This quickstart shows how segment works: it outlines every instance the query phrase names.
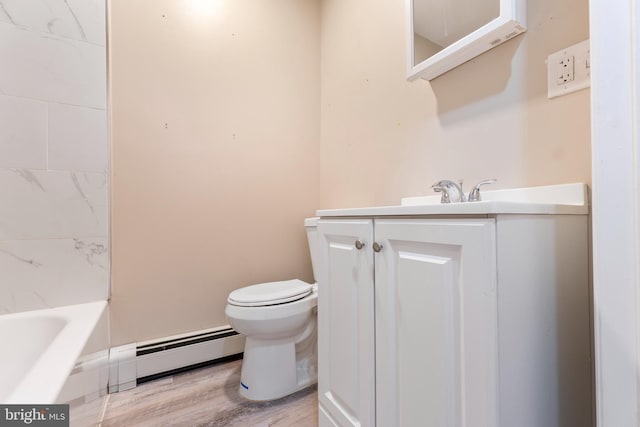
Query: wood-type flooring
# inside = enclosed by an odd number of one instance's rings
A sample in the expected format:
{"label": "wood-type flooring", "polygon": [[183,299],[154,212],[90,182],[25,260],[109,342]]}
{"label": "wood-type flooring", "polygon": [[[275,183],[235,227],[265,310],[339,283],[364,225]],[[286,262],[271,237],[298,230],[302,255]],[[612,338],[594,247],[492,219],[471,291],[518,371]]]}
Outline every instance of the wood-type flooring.
{"label": "wood-type flooring", "polygon": [[241,360],[234,360],[142,384],[133,389],[109,395],[101,427],[124,427],[128,426],[143,427],[175,426],[196,427],[240,426],[245,427],[289,427],[317,427],[318,421],[317,387],[313,386],[302,390],[292,395],[271,402],[251,402],[239,396],[238,387],[240,379]]}

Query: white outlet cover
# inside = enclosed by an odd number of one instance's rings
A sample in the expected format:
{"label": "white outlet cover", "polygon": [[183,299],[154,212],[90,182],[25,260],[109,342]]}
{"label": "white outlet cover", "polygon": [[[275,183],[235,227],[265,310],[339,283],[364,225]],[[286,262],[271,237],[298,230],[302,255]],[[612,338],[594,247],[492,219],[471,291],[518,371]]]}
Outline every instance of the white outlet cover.
{"label": "white outlet cover", "polygon": [[[583,41],[551,54],[547,57],[548,87],[548,98],[555,98],[573,92],[590,87],[590,70],[589,39]],[[568,81],[563,81],[567,79],[560,78],[565,72],[564,64],[569,57],[573,62],[573,79]]]}

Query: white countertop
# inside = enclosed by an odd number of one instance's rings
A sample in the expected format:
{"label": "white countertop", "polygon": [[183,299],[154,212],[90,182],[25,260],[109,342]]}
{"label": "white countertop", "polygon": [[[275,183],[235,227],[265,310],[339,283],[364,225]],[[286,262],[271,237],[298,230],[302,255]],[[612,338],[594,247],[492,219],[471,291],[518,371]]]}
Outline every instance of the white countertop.
{"label": "white countertop", "polygon": [[488,191],[482,191],[482,200],[477,202],[440,204],[440,195],[403,198],[400,205],[337,209],[329,209],[319,210],[315,213],[321,217],[368,216],[412,216],[435,215],[474,215],[507,214],[585,215],[589,213],[589,207],[588,188],[586,184],[577,183],[548,186]]}

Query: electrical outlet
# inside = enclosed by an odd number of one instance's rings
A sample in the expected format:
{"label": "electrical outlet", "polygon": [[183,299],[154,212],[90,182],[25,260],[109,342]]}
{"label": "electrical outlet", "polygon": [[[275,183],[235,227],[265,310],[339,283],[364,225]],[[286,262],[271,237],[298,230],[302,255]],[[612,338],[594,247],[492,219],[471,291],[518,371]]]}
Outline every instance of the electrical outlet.
{"label": "electrical outlet", "polygon": [[557,76],[556,81],[556,85],[561,85],[565,84],[574,80],[574,56],[565,56],[560,58],[560,62],[556,65],[556,69],[555,71]]}
{"label": "electrical outlet", "polygon": [[560,96],[586,88],[590,86],[590,69],[589,46],[589,40],[586,40],[551,54],[547,57],[548,80],[548,98],[554,98]]}

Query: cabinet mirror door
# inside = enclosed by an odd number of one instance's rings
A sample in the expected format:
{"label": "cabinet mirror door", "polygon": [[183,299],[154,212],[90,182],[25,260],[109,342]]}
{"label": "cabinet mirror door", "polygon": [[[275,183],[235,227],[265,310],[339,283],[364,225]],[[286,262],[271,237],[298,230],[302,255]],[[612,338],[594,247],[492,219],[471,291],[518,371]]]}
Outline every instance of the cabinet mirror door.
{"label": "cabinet mirror door", "polygon": [[409,81],[420,77],[430,80],[526,30],[526,0],[407,0],[408,18],[408,67],[407,74]]}

